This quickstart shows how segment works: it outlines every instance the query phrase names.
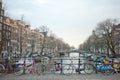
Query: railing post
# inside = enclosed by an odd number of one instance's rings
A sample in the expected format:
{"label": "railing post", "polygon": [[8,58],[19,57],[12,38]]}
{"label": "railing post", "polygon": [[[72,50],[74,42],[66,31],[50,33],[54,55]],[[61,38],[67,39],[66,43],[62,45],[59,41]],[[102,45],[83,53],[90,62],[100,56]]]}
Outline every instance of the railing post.
{"label": "railing post", "polygon": [[42,70],[44,74],[45,71],[45,60],[43,56],[42,61]]}
{"label": "railing post", "polygon": [[25,68],[26,66],[26,57],[24,56],[23,68],[23,74],[27,73],[26,72]]}
{"label": "railing post", "polygon": [[99,62],[95,61],[95,73],[97,74],[98,73],[97,68],[98,63]]}
{"label": "railing post", "polygon": [[111,63],[113,67],[114,62],[114,58],[112,58],[112,62]]}
{"label": "railing post", "polygon": [[[61,59],[61,67],[63,66],[63,59],[61,57],[60,61]],[[63,71],[63,68],[61,68],[61,73],[62,75]]]}
{"label": "railing post", "polygon": [[80,70],[80,66],[81,62],[79,57],[78,62],[78,73],[80,74],[81,73]]}

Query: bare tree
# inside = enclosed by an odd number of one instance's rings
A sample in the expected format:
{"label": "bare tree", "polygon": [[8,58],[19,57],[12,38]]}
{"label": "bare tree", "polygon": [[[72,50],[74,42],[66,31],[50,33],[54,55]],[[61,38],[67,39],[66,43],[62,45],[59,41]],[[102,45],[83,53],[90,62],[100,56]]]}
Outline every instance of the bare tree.
{"label": "bare tree", "polygon": [[107,48],[108,50],[109,48],[108,52],[110,50],[112,54],[112,56],[116,57],[115,46],[117,45],[114,44],[113,37],[112,33],[113,25],[116,24],[117,21],[114,19],[115,20],[111,19],[108,19],[104,21],[99,23],[97,28],[96,29],[97,34],[102,38]]}
{"label": "bare tree", "polygon": [[46,41],[49,28],[48,30],[47,26],[42,26],[38,28],[40,29],[39,30],[42,35],[43,33],[43,36],[41,46],[41,50],[39,55],[42,56],[43,52],[43,50],[44,50],[46,46]]}
{"label": "bare tree", "polygon": [[54,52],[56,47],[56,36],[55,38],[54,34],[52,34],[48,37],[48,41],[47,41],[49,52]]}

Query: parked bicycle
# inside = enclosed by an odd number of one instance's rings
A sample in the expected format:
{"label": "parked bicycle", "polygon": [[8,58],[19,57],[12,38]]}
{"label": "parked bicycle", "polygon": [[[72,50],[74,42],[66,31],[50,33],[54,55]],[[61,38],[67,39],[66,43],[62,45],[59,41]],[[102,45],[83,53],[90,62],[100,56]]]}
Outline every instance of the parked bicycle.
{"label": "parked bicycle", "polygon": [[79,73],[80,74],[88,74],[93,73],[93,66],[91,64],[87,63],[84,62],[79,59],[78,60],[78,64],[77,65],[72,61],[74,60],[70,59],[70,64],[68,64],[66,65],[64,70],[63,70],[65,74],[69,75],[75,72]]}
{"label": "parked bicycle", "polygon": [[113,71],[112,61],[111,60],[109,61],[108,59],[104,58],[102,60],[98,61],[95,60],[95,62],[94,60],[95,64],[93,64],[94,70],[97,74],[99,72],[105,75],[110,75]]}
{"label": "parked bicycle", "polygon": [[109,72],[111,68],[111,65],[109,64],[105,64],[96,62],[98,63],[94,64],[94,70],[97,74],[99,72],[105,75],[109,75],[110,72]]}
{"label": "parked bicycle", "polygon": [[120,62],[114,62],[112,65],[111,73],[113,74],[116,73],[120,73]]}
{"label": "parked bicycle", "polygon": [[3,64],[0,64],[0,75],[2,75],[6,72],[5,67]]}
{"label": "parked bicycle", "polygon": [[119,73],[120,71],[120,62],[115,62],[113,58],[112,60],[105,59],[103,60],[104,64],[109,64],[110,66],[110,68],[108,72],[110,74]]}
{"label": "parked bicycle", "polygon": [[[13,68],[11,64],[10,64],[8,59],[6,58],[7,59],[2,59],[3,61],[2,65],[1,63],[0,66],[0,75],[6,74],[12,72],[13,70]],[[4,62],[4,61],[5,61],[6,62]]]}
{"label": "parked bicycle", "polygon": [[[54,67],[55,68],[51,71],[55,71],[53,72],[55,73],[59,71],[60,72],[61,70],[62,74],[69,75],[70,75],[77,72],[77,73],[81,74],[79,73],[83,74],[81,73],[85,74],[88,74],[93,73],[94,69],[93,70],[94,67],[90,64],[85,63],[81,63],[81,61],[78,62],[80,63],[76,64],[73,62],[74,59],[69,59],[70,63],[63,64],[55,62]],[[76,65],[77,65],[79,66],[77,67]]]}
{"label": "parked bicycle", "polygon": [[15,65],[14,70],[15,75],[21,75],[26,73],[30,73],[34,74],[35,73],[39,75],[40,75],[42,70],[41,71],[41,67],[39,63],[35,63],[35,61],[31,59],[28,59],[32,61],[32,64],[26,64],[26,60],[24,60],[23,64],[18,63],[18,64]]}

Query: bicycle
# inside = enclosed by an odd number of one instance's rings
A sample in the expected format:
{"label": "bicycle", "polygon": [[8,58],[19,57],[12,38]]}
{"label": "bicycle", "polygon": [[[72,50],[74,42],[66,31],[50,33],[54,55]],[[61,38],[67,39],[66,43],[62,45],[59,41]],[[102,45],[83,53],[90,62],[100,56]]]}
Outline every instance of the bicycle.
{"label": "bicycle", "polygon": [[120,62],[114,62],[114,59],[111,60],[113,61],[109,61],[110,65],[109,74],[120,73]]}
{"label": "bicycle", "polygon": [[82,60],[81,62],[79,58],[78,61],[79,61],[77,65],[78,65],[78,67],[74,66],[76,65],[74,64],[72,59],[70,59],[70,64],[67,64],[65,67],[64,73],[68,75],[70,75],[75,72],[79,73],[80,74],[88,74],[93,73],[93,68],[94,68],[91,64],[83,62],[82,64]]}
{"label": "bicycle", "polygon": [[0,75],[4,75],[2,74],[5,73],[5,68],[3,64],[0,64]]}
{"label": "bicycle", "polygon": [[32,74],[36,73],[36,74],[40,75],[42,70],[41,71],[41,67],[39,63],[35,63],[34,59],[32,63],[32,64],[27,65],[26,63],[25,65],[25,59],[23,64],[15,64],[14,70],[14,74],[17,75],[21,75],[27,73],[25,72],[29,73],[33,73]]}
{"label": "bicycle", "polygon": [[95,61],[94,60],[95,64],[93,64],[94,68],[94,70],[97,74],[99,72],[105,75],[110,75],[112,71],[112,68],[111,61],[107,61],[107,63],[102,62],[106,59],[104,59],[100,61]]}
{"label": "bicycle", "polygon": [[9,59],[5,59],[5,63],[2,64],[1,62],[0,67],[0,75],[6,74],[13,70],[13,69],[8,60]]}
{"label": "bicycle", "polygon": [[111,73],[120,73],[120,61],[119,63],[115,63],[115,61],[112,65]]}
{"label": "bicycle", "polygon": [[[60,71],[63,73],[61,74],[67,75],[71,75],[76,72],[80,74],[84,73],[82,74],[88,74],[93,73],[93,68],[94,68],[91,64],[83,63],[79,63],[82,61],[79,61],[78,66],[79,67],[74,66],[76,65],[74,64],[72,59],[69,59],[70,63],[68,64],[63,64],[63,65],[60,63],[56,63],[55,61],[54,68],[52,71],[56,72]],[[82,73],[82,71],[83,71],[83,72]]]}

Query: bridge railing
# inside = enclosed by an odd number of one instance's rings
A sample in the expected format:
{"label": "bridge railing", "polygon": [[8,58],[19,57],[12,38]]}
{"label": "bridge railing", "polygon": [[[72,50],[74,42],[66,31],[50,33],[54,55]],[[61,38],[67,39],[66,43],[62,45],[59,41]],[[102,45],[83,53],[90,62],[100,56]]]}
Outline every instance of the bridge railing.
{"label": "bridge railing", "polygon": [[[52,62],[48,64],[47,65],[47,66],[52,65],[51,69],[52,68],[54,68],[56,64],[54,63],[58,63],[62,66],[68,65],[72,63],[70,62],[73,61],[72,65],[76,66],[76,68],[81,66],[79,65],[82,63],[87,63],[87,62],[86,58],[77,57],[77,58],[63,57],[55,57],[57,58],[52,58],[51,60]],[[63,69],[61,69],[60,72],[60,74],[63,74]],[[80,75],[80,72],[79,73]]]}
{"label": "bridge railing", "polygon": [[[55,68],[56,64],[54,63],[56,62],[61,64],[61,66],[71,64],[70,60],[74,61],[73,62],[72,64],[78,67],[80,67],[81,62],[82,63],[86,63],[87,62],[86,58],[77,57],[77,58],[72,57],[74,58],[68,57],[60,57],[50,58],[42,57],[40,58],[31,58],[34,60],[38,60],[35,62],[39,62],[39,61],[45,66],[41,66],[44,73],[48,73],[51,72],[51,69]],[[21,58],[10,58],[9,61],[11,65],[13,65],[20,60]],[[6,58],[0,58],[0,63],[1,61],[4,65]],[[60,74],[63,74],[63,69],[61,69],[60,72]],[[22,59],[26,59],[31,57],[21,57],[23,58]],[[80,75],[80,72],[79,73]]]}

